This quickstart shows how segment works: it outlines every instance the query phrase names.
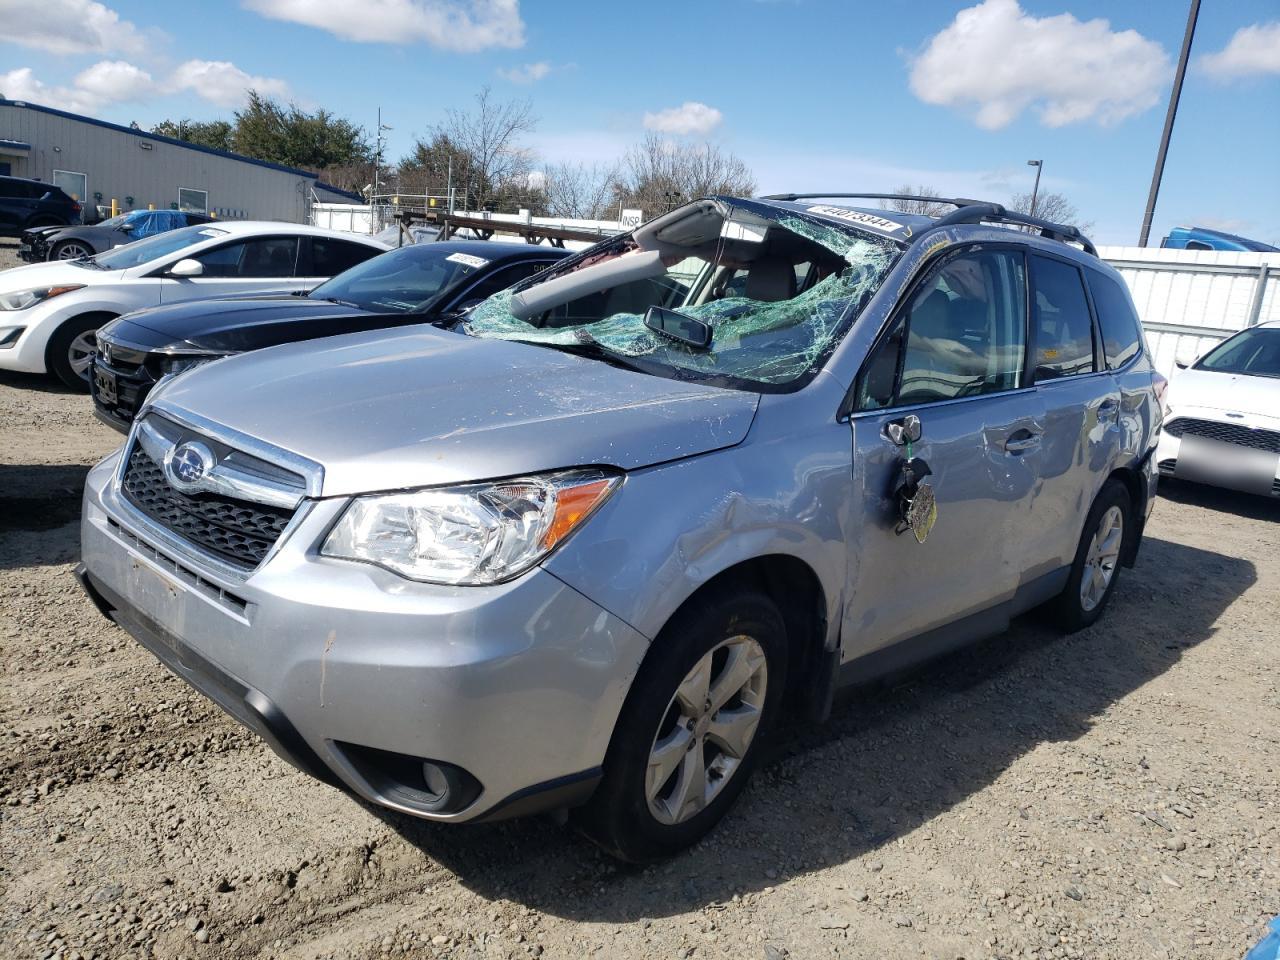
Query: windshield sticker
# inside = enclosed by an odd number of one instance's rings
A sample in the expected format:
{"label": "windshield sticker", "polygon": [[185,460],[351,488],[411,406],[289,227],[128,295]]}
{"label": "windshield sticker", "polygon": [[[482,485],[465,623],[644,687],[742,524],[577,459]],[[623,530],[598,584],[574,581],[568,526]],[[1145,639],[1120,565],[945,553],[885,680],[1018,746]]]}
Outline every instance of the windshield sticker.
{"label": "windshield sticker", "polygon": [[207,228],[199,231],[198,235],[206,237],[214,238],[226,235],[227,231],[211,228]]}
{"label": "windshield sticker", "polygon": [[897,233],[903,229],[902,225],[891,220],[867,213],[834,206],[817,205],[806,208],[807,212],[840,219],[866,227],[888,233]]}
{"label": "windshield sticker", "polygon": [[479,268],[485,266],[489,261],[483,258],[463,253],[452,253],[446,257],[446,260],[466,265],[475,268]]}

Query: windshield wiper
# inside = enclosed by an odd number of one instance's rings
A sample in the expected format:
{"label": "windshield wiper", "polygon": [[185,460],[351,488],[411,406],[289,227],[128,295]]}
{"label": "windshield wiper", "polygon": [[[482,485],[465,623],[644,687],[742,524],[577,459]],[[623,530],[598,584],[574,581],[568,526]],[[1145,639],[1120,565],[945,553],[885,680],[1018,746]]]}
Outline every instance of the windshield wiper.
{"label": "windshield wiper", "polygon": [[601,361],[620,368],[637,372],[648,373],[643,367],[624,356],[608,349],[583,330],[578,330],[575,335],[578,341],[573,343],[518,339],[517,342],[553,349],[571,354]]}
{"label": "windshield wiper", "polygon": [[362,309],[361,305],[354,302],[334,297],[324,297],[324,301],[355,309]]}

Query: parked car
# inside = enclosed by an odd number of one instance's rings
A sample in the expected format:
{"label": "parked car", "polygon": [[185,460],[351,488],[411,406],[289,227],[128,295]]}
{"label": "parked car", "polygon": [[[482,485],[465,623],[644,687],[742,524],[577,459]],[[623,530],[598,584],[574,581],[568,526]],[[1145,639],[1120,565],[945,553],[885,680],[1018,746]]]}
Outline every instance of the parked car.
{"label": "parked car", "polygon": [[65,226],[80,223],[82,205],[57,187],[40,181],[0,175],[0,236],[18,237],[27,229],[44,226]]}
{"label": "parked car", "polygon": [[171,210],[135,210],[102,221],[94,225],[32,227],[21,234],[18,253],[20,258],[30,263],[52,260],[73,260],[103,252],[109,249],[181,227],[204,224],[213,221],[208,216]]}
{"label": "parked car", "polygon": [[84,259],[31,264],[0,272],[0,369],[55,374],[70,387],[87,390],[97,328],[115,317],[144,307],[231,294],[309,289],[331,276],[388,249],[370,238],[289,223],[238,221],[180,228]]}
{"label": "parked car", "polygon": [[374,234],[375,238],[391,247],[397,247],[417,243],[427,243],[436,241],[440,234],[439,228],[423,224],[415,224],[403,231],[399,226],[394,224]]}
{"label": "parked car", "polygon": [[705,198],[673,210],[484,301],[451,330],[424,325],[281,345],[186,371],[155,390],[124,447],[90,471],[85,488],[80,579],[103,612],[298,767],[376,804],[436,821],[480,821],[562,806],[595,842],[627,861],[659,858],[699,839],[735,800],[784,709],[821,719],[838,683],[865,680],[1005,628],[1013,615],[1048,602],[1064,631],[1094,623],[1115,593],[1121,565],[1133,563],[1156,487],[1153,459],[1160,417],[1151,362],[1125,285],[1078,231],[968,200],[939,220],[792,194],[774,199]]}
{"label": "parked car", "polygon": [[1208,228],[1179,226],[1171,229],[1170,234],[1162,239],[1161,246],[1167,248],[1198,250],[1243,251],[1246,252],[1280,252],[1279,247],[1225,232]]}
{"label": "parked car", "polygon": [[126,433],[152,387],[164,376],[218,358],[268,346],[350,332],[428,322],[454,322],[463,310],[564,258],[566,251],[526,244],[477,241],[452,241],[408,246],[367,260],[298,296],[190,301],[125,315],[99,329],[91,382],[96,415],[114,428]]}
{"label": "parked car", "polygon": [[1198,359],[1184,354],[1175,360],[1179,370],[1172,376],[1167,397],[1169,412],[1159,444],[1157,462],[1161,474],[1265,496],[1280,496],[1280,321],[1250,327],[1221,342]]}

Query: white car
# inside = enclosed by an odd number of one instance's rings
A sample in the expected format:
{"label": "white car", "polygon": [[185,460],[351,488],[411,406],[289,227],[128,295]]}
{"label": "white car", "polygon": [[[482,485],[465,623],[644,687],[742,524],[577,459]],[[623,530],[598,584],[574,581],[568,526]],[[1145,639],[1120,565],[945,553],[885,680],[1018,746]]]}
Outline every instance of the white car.
{"label": "white car", "polygon": [[148,307],[200,298],[310,289],[326,279],[389,249],[385,243],[351,234],[286,222],[213,222],[171,231],[84,259],[39,263],[0,272],[0,370],[55,374],[73,388],[87,389],[97,327],[118,316]]}
{"label": "white car", "polygon": [[1261,495],[1280,496],[1280,322],[1269,322],[1242,330],[1197,359],[1179,356],[1167,397],[1168,410],[1157,452],[1157,462],[1161,474]]}

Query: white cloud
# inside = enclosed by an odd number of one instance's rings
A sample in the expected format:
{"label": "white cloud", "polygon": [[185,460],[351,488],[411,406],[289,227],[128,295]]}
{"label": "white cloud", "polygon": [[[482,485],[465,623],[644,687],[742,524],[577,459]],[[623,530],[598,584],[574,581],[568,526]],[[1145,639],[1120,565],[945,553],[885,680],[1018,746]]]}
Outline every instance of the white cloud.
{"label": "white cloud", "polygon": [[166,85],[170,91],[190,90],[204,99],[222,107],[238,107],[245,101],[248,90],[252,89],[265,96],[276,97],[288,97],[290,92],[288,84],[281,79],[251,75],[229,62],[192,59],[181,64],[174,70]]}
{"label": "white cloud", "polygon": [[86,69],[76,76],[71,85],[48,85],[37,79],[30,67],[19,68],[0,75],[0,93],[10,99],[27,101],[73,112],[90,113],[109,104],[145,99],[157,90],[150,74],[125,61],[102,61]]}
{"label": "white cloud", "polygon": [[461,52],[472,52],[492,48],[519,48],[525,43],[524,24],[519,13],[519,0],[352,0],[242,0],[244,6],[268,18],[296,23],[325,30],[342,39],[364,42],[407,44],[423,42],[440,49]]}
{"label": "white cloud", "polygon": [[721,111],[702,103],[689,101],[679,106],[644,115],[643,122],[645,128],[663,133],[679,135],[706,135],[724,120]]}
{"label": "white cloud", "polygon": [[525,85],[534,83],[544,78],[552,72],[553,68],[549,62],[541,61],[508,69],[498,69],[497,73],[502,78],[513,83]]}
{"label": "white cloud", "polygon": [[1133,30],[1113,31],[1105,18],[1083,22],[1068,14],[1039,18],[1026,14],[1016,0],[988,0],[959,12],[952,23],[930,39],[911,65],[910,86],[915,95],[928,104],[973,108],[978,126],[992,130],[1004,127],[1029,108],[1035,108],[1044,124],[1051,127],[1092,120],[1104,125],[1117,123],[1158,103],[1172,68],[1164,48]]}
{"label": "white cloud", "polygon": [[133,24],[120,18],[116,12],[93,0],[0,0],[0,41],[11,42],[57,54],[112,53],[136,54],[142,52],[145,46],[143,38]]}
{"label": "white cloud", "polygon": [[1251,75],[1266,74],[1280,74],[1280,20],[1267,23],[1259,23],[1239,29],[1223,50],[1201,57],[1200,66],[1210,75],[1223,81]]}

